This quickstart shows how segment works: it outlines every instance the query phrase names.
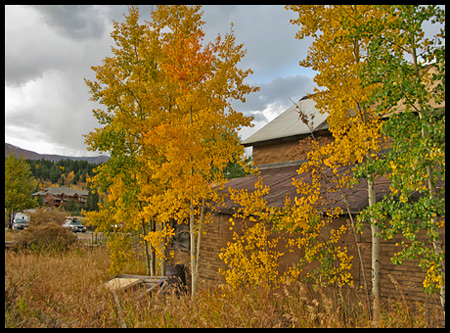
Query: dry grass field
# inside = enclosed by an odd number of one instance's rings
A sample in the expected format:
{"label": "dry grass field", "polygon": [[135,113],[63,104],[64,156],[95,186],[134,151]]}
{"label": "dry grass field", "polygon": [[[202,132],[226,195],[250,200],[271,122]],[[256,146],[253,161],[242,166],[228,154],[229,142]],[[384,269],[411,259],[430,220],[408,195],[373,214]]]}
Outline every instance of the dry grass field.
{"label": "dry grass field", "polygon": [[[200,285],[196,299],[192,299],[189,295],[177,295],[173,293],[162,295],[142,296],[139,291],[119,292],[116,300],[112,293],[101,286],[112,277],[108,274],[109,260],[107,251],[103,248],[87,249],[75,246],[66,251],[5,251],[5,327],[187,327],[370,327],[371,323],[363,296],[350,299],[346,295],[335,298],[328,296],[321,290],[308,290],[302,285],[294,284],[275,291],[271,291],[258,288],[244,288],[230,290],[225,287]],[[408,307],[400,302],[393,301],[385,304],[380,323],[380,327],[437,327],[435,319],[420,306]],[[140,274],[143,272],[127,271],[123,273]]]}

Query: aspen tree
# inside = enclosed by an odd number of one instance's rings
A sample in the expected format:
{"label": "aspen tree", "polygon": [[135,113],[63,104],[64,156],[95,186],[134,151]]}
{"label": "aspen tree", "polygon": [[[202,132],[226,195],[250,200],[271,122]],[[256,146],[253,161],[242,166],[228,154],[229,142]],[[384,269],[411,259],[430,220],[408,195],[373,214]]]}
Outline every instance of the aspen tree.
{"label": "aspen tree", "polygon": [[[369,106],[368,101],[371,91],[375,88],[371,85],[363,86],[358,71],[364,62],[364,54],[369,40],[368,36],[348,36],[348,27],[344,23],[350,21],[356,25],[361,24],[370,18],[380,16],[380,10],[373,5],[294,5],[286,8],[299,14],[298,18],[290,21],[301,26],[295,38],[313,37],[314,40],[305,60],[300,61],[301,66],[310,67],[317,72],[314,80],[321,89],[314,88],[315,94],[310,97],[317,103],[319,111],[328,113],[327,123],[335,141],[328,145],[329,155],[329,163],[335,166],[342,165],[352,165],[365,162],[366,167],[369,168],[380,149],[380,115],[375,113]],[[380,270],[378,226],[371,220],[372,234],[372,286],[374,325],[377,325],[380,294]],[[376,203],[375,174],[368,172],[367,176],[368,205],[372,206]]]}
{"label": "aspen tree", "polygon": [[[233,217],[229,220],[231,223],[230,230],[233,230],[233,238],[231,242],[228,242],[226,247],[221,249],[219,257],[228,267],[228,269],[219,269],[219,273],[223,275],[227,284],[234,288],[240,285],[254,285],[267,288],[277,288],[284,282],[288,272],[282,274],[278,271],[279,265],[279,258],[284,254],[276,249],[281,237],[273,237],[273,232],[275,227],[276,221],[281,213],[279,209],[272,207],[268,207],[267,202],[263,197],[271,192],[269,187],[264,185],[261,177],[255,182],[254,191],[229,189],[231,200],[238,204],[239,208],[234,212]],[[236,220],[239,225],[239,232],[234,231]]]}
{"label": "aspen tree", "polygon": [[[373,167],[380,173],[384,173],[391,182],[391,193],[375,206],[364,211],[364,217],[376,217],[385,238],[391,238],[400,232],[411,244],[396,244],[402,248],[392,259],[395,263],[400,264],[405,260],[418,257],[422,268],[427,269],[427,274],[423,282],[425,291],[439,293],[445,317],[445,257],[441,247],[442,238],[439,234],[439,228],[443,228],[445,223],[445,188],[443,184],[445,177],[445,109],[441,108],[445,100],[445,33],[443,27],[431,38],[425,36],[424,23],[428,22],[441,24],[445,24],[445,11],[434,5],[425,6],[404,5],[400,6],[380,6],[383,15],[371,19],[361,26],[352,26],[351,33],[356,36],[371,36],[370,43],[367,48],[366,64],[361,68],[362,83],[366,86],[376,84],[377,88],[372,95],[372,104],[377,104],[377,112],[389,112],[390,117],[383,125],[382,132],[392,140],[392,148]],[[425,235],[418,233],[425,230]]]}
{"label": "aspen tree", "polygon": [[[252,71],[240,69],[237,65],[245,54],[242,44],[237,46],[233,30],[223,37],[218,35],[214,42],[204,43],[200,6],[159,6],[151,14],[151,21],[143,25],[138,25],[139,13],[137,7],[131,7],[124,23],[115,23],[112,35],[118,47],[112,49],[114,57],[106,57],[102,66],[93,67],[97,81],[85,80],[91,90],[92,99],[106,106],[107,110],[95,110],[94,114],[103,126],[88,135],[86,141],[92,150],[109,151],[112,158],[99,169],[93,180],[94,184],[110,192],[108,206],[102,206],[100,212],[92,212],[88,218],[105,229],[111,223],[110,218],[118,222],[125,221],[126,230],[150,227],[145,230],[143,240],[152,246],[153,253],[164,257],[164,244],[174,232],[167,222],[174,220],[179,223],[189,223],[191,246],[192,296],[197,285],[202,226],[209,220],[205,208],[209,201],[217,198],[215,187],[225,181],[223,169],[238,156],[242,156],[243,148],[238,142],[237,131],[243,126],[249,126],[252,118],[245,116],[231,107],[231,101],[235,99],[245,101],[244,95],[259,89],[242,82]],[[122,251],[118,258],[124,258],[127,251]],[[111,245],[116,251],[121,251],[121,247]],[[123,237],[118,235],[117,239],[123,242]]]}
{"label": "aspen tree", "polygon": [[223,37],[218,35],[214,42],[204,43],[201,17],[200,6],[159,6],[152,14],[152,20],[147,31],[150,44],[159,47],[158,68],[161,78],[160,93],[161,99],[158,110],[163,116],[163,120],[151,129],[144,132],[144,151],[152,151],[153,158],[146,160],[146,166],[153,180],[164,190],[160,193],[148,194],[148,204],[144,209],[145,214],[157,216],[158,219],[173,219],[178,223],[188,223],[190,236],[191,269],[191,293],[195,295],[198,278],[201,239],[203,224],[211,220],[205,209],[211,200],[218,200],[216,188],[225,182],[223,169],[238,156],[243,156],[243,147],[237,144],[237,130],[243,126],[249,126],[252,119],[233,109],[230,103],[233,99],[245,101],[244,96],[258,89],[245,84],[244,80],[252,71],[238,68],[238,64],[246,52],[241,44],[236,44],[236,38],[232,30]]}
{"label": "aspen tree", "polygon": [[[119,271],[124,267],[124,263],[131,258],[131,238],[124,235],[137,232],[143,237],[150,231],[155,230],[156,226],[142,215],[146,199],[139,194],[153,184],[147,174],[141,159],[142,151],[142,133],[155,123],[159,123],[158,114],[154,112],[151,105],[158,97],[157,71],[154,52],[148,48],[145,33],[145,25],[139,24],[139,7],[131,6],[122,23],[114,22],[114,29],[111,34],[116,46],[112,48],[113,56],[104,58],[102,65],[91,67],[96,74],[96,81],[85,80],[92,96],[91,100],[97,102],[107,108],[93,110],[94,115],[102,126],[85,136],[88,149],[109,152],[111,157],[107,162],[97,168],[96,175],[89,180],[92,187],[108,194],[108,203],[99,205],[99,211],[87,213],[88,222],[97,227],[97,232],[109,233],[108,246],[111,252],[111,271]],[[147,239],[142,238],[145,248],[147,274],[155,275],[155,246],[149,243]]]}
{"label": "aspen tree", "polygon": [[22,157],[16,159],[11,152],[5,159],[5,210],[8,214],[8,228],[12,228],[13,219],[16,213],[24,209],[34,207],[36,204],[36,199],[31,196],[36,186],[36,181],[33,177],[29,166]]}
{"label": "aspen tree", "polygon": [[[232,287],[239,285],[257,285],[269,288],[277,288],[282,284],[300,277],[307,267],[312,264],[317,267],[303,275],[303,279],[317,286],[334,285],[353,285],[353,278],[350,273],[352,257],[346,253],[348,248],[337,245],[341,235],[347,232],[345,224],[336,229],[331,228],[332,221],[342,213],[341,207],[330,207],[326,200],[327,194],[334,191],[333,187],[340,188],[339,184],[331,183],[324,166],[320,168],[324,161],[314,158],[315,165],[304,163],[298,172],[304,177],[308,176],[308,182],[301,178],[293,182],[298,194],[295,198],[287,198],[283,207],[270,207],[265,198],[270,195],[270,188],[263,184],[263,179],[259,178],[254,185],[254,190],[241,190],[229,189],[230,198],[238,205],[230,221],[233,238],[221,252],[219,256],[229,268],[220,270],[226,281]],[[285,253],[297,250],[304,250],[304,257],[298,262],[288,263],[288,268],[283,272],[279,271],[280,259]],[[279,244],[286,243],[284,248]]]}

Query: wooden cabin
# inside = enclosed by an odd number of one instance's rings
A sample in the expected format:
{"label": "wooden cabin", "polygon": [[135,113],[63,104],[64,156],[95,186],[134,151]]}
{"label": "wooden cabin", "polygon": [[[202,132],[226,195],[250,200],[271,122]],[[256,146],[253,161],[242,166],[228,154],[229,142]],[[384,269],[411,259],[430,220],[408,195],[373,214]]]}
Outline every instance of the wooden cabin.
{"label": "wooden cabin", "polygon": [[[315,107],[315,101],[304,97],[243,142],[244,147],[253,147],[253,162],[260,171],[260,176],[255,175],[229,180],[222,192],[226,193],[228,188],[253,190],[258,177],[262,177],[264,184],[270,187],[270,194],[265,198],[269,206],[282,207],[287,194],[294,198],[297,189],[292,185],[292,179],[301,177],[296,171],[307,156],[295,153],[298,145],[313,132],[315,137],[322,137],[324,143],[332,139],[326,120],[327,115],[320,114]],[[410,302],[420,301],[432,306],[439,306],[439,296],[426,294],[423,289],[422,282],[426,272],[419,267],[419,260],[410,260],[399,266],[392,263],[391,258],[398,250],[395,245],[403,240],[401,236],[396,236],[390,240],[381,240],[381,296],[383,301],[392,297],[403,298]],[[199,279],[213,283],[223,283],[224,279],[218,272],[219,268],[227,268],[219,257],[219,253],[232,239],[234,229],[230,230],[230,219],[236,206],[230,199],[226,199],[224,207],[219,208],[215,213],[213,222],[204,226],[205,234],[202,238],[199,265]],[[363,271],[358,258],[354,236],[349,227],[349,232],[341,237],[339,245],[347,247],[349,254],[353,256],[352,268],[351,272],[354,279],[354,285],[356,289],[363,287]],[[366,225],[362,234],[357,235],[357,244],[361,247],[365,273],[370,290],[371,264],[371,235],[370,226]],[[367,183],[363,181],[348,191],[350,213],[358,213],[368,205],[367,190]],[[175,256],[172,260],[174,264],[180,263],[190,267],[189,240],[185,233],[179,233],[174,239]],[[285,269],[299,261],[303,254],[300,250],[293,253],[286,253],[281,258],[280,269]],[[389,191],[389,183],[384,177],[376,179],[377,199],[382,199]],[[308,127],[299,119],[298,108],[313,119],[313,125]],[[349,223],[349,217],[347,212],[335,220],[335,227]],[[331,205],[342,206],[342,196],[336,193]],[[176,226],[177,229],[184,228],[188,230],[187,226]],[[445,230],[441,231],[445,236]]]}

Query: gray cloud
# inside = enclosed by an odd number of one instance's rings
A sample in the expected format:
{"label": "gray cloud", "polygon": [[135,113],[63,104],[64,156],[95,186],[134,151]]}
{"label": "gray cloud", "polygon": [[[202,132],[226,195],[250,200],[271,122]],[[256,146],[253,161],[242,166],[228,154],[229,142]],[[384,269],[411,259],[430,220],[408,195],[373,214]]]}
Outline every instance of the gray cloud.
{"label": "gray cloud", "polygon": [[[78,72],[83,72],[82,76],[90,75],[90,66],[98,65],[104,57],[110,54],[110,46],[114,45],[110,34],[113,28],[112,20],[123,22],[123,14],[127,12],[127,6],[70,6],[50,5],[42,6],[34,5],[32,6],[6,6],[5,21],[5,83],[9,85],[20,86],[31,80],[41,78],[44,72],[55,69],[64,71],[73,68],[78,68]],[[150,20],[151,5],[140,6],[141,21]]]}
{"label": "gray cloud", "polygon": [[105,28],[104,20],[100,19],[100,13],[98,7],[90,5],[35,5],[30,7],[32,7],[42,15],[45,23],[63,36],[67,38],[78,40],[83,39],[99,38],[103,35]]}
{"label": "gray cloud", "polygon": [[73,154],[79,151],[86,151],[83,135],[94,129],[98,124],[91,111],[97,106],[88,100],[87,88],[81,77],[72,72],[51,71],[43,74],[42,78],[28,90],[31,95],[39,95],[43,97],[23,106],[17,106],[5,114],[5,124],[18,129],[8,134],[19,139],[28,138],[32,140],[49,142],[64,148],[58,150],[59,154]]}
{"label": "gray cloud", "polygon": [[298,63],[306,54],[312,39],[298,40],[294,38],[299,26],[293,25],[288,21],[296,15],[282,6],[256,6],[248,5],[246,6],[204,6],[205,30],[210,39],[215,38],[218,32],[223,34],[229,31],[231,22],[233,22],[237,43],[243,43],[248,52],[241,64],[241,68],[251,68],[254,73],[251,80],[255,82],[268,82],[277,77],[284,77],[298,74],[300,70]]}
{"label": "gray cloud", "polygon": [[[44,22],[54,29],[63,36],[68,38],[77,40],[86,39],[98,39],[102,37],[112,25],[112,20],[120,22],[124,20],[124,14],[128,13],[128,6],[124,5],[36,5],[31,6],[43,16]],[[152,5],[139,5],[140,15],[140,19],[142,23],[146,20],[150,20],[150,14],[152,9]]]}
{"label": "gray cloud", "polygon": [[314,84],[312,78],[301,75],[295,75],[297,76],[278,77],[268,83],[260,84],[260,90],[257,94],[253,94],[248,97],[245,104],[243,106],[242,110],[246,111],[249,110],[260,110],[270,103],[278,102],[282,104],[290,104],[290,99],[296,101],[307,94],[312,92]]}
{"label": "gray cloud", "polygon": [[268,83],[255,84],[261,88],[259,92],[248,95],[245,103],[237,102],[233,103],[233,107],[237,110],[242,112],[247,115],[252,115],[255,117],[255,121],[267,121],[267,119],[262,112],[269,104],[274,104],[282,106],[286,109],[291,106],[292,101],[296,102],[308,93],[313,93],[314,83],[311,77],[300,75],[294,75],[296,76],[278,77]]}
{"label": "gray cloud", "polygon": [[[69,28],[57,28],[53,25],[43,24],[40,12],[34,7],[7,6],[5,18],[5,84],[15,86],[23,85],[29,81],[42,78],[43,73],[53,70],[67,71],[76,68],[80,71],[80,67],[92,61],[100,50],[104,55],[107,51],[106,39],[91,39],[85,40],[68,38],[63,32]],[[97,16],[96,21],[102,22],[102,18]]]}

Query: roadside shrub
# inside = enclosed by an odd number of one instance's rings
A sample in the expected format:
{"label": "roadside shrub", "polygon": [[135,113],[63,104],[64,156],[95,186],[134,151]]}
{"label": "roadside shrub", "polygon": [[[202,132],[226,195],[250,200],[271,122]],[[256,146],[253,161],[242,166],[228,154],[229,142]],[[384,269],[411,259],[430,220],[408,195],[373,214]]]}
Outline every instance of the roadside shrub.
{"label": "roadside shrub", "polygon": [[47,207],[37,207],[34,212],[30,214],[30,225],[37,225],[46,224],[49,222],[54,222],[60,225],[64,223],[66,216],[66,214],[64,210],[54,209]]}
{"label": "roadside shrub", "polygon": [[55,222],[50,222],[36,226],[33,225],[21,232],[19,234],[17,238],[17,246],[22,249],[42,250],[46,249],[51,250],[65,250],[78,239],[72,232],[64,228],[59,224]]}

